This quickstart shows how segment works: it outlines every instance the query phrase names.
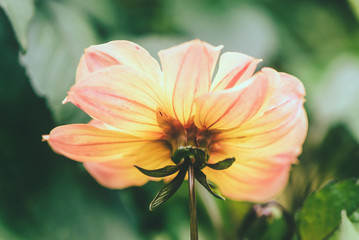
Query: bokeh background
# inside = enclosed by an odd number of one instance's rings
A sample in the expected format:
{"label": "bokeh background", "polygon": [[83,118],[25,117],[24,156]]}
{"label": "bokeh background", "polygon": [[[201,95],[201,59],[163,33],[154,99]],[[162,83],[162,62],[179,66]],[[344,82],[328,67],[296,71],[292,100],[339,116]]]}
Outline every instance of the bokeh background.
{"label": "bokeh background", "polygon": [[238,51],[264,60],[259,67],[267,66],[295,75],[303,81],[307,91],[306,104],[310,125],[308,135],[299,164],[293,167],[289,183],[285,190],[277,199],[281,207],[274,204],[267,208],[269,216],[258,216],[258,205],[253,209],[253,203],[215,200],[199,187],[198,192],[198,206],[200,239],[299,239],[295,232],[296,214],[312,191],[318,189],[332,179],[341,180],[359,176],[359,0],[305,0],[299,1],[277,0],[134,0],[0,0],[0,67],[0,239],[12,240],[23,239],[73,239],[77,240],[120,239],[188,239],[189,231],[187,185],[182,186],[179,192],[166,204],[155,212],[148,212],[148,205],[163,183],[149,183],[144,186],[115,191],[104,188],[92,179],[80,164],[53,153],[47,144],[41,142],[41,134],[47,134],[55,126],[66,123],[85,122],[89,119],[78,109],[70,104],[60,105],[68,89],[74,82],[75,69],[83,50],[90,45],[117,39],[126,39],[139,43],[157,58],[157,51],[197,37],[214,45],[224,44],[224,51]]}

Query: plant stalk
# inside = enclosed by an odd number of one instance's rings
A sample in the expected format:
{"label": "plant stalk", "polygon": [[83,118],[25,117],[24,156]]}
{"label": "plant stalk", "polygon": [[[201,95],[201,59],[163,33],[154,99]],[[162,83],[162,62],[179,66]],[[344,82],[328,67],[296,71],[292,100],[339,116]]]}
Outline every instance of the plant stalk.
{"label": "plant stalk", "polygon": [[189,201],[190,221],[190,232],[191,240],[198,240],[198,226],[197,219],[196,200],[195,185],[194,172],[194,168],[193,164],[189,164],[188,174],[189,194]]}

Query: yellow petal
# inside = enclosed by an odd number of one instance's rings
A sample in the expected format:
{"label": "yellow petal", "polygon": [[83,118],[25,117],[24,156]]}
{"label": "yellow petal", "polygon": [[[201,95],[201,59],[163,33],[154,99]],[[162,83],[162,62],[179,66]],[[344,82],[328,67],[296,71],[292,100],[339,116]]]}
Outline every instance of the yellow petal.
{"label": "yellow petal", "polygon": [[231,52],[227,52],[222,55],[220,59],[218,71],[212,84],[211,88],[211,92],[231,88],[252,77],[257,65],[261,60],[260,59],[256,59],[247,55],[241,53]]}
{"label": "yellow petal", "polygon": [[82,81],[76,83],[70,90],[67,100],[73,103],[95,119],[132,134],[140,135],[144,132],[153,132],[162,133],[161,129],[157,126],[156,113],[157,108],[165,108],[163,102],[163,95],[162,88],[158,85],[150,81],[146,76],[135,71],[129,67],[116,65],[93,73],[89,75]]}
{"label": "yellow petal", "polygon": [[132,68],[135,70],[140,72],[145,75],[152,80],[158,82],[162,81],[162,76],[158,62],[153,58],[150,55],[145,49],[138,45],[132,42],[128,41],[112,41],[107,43],[99,45],[95,45],[91,46],[85,50],[85,54],[81,58],[80,62],[77,69],[76,78],[77,82],[85,78],[87,75],[91,73],[102,69],[108,67],[115,65],[124,65]]}
{"label": "yellow petal", "polygon": [[150,140],[136,137],[122,132],[110,130],[105,130],[97,128],[88,124],[73,124],[71,125],[65,125],[54,128],[44,140],[47,140],[52,149],[56,152],[74,160],[82,162],[87,161],[99,162],[104,161],[112,161],[121,159],[122,157],[132,153],[133,149],[137,149],[139,145],[144,144]]}
{"label": "yellow petal", "polygon": [[224,196],[234,200],[250,201],[259,202],[264,202],[270,200],[283,190],[287,182],[291,165],[295,161],[296,156],[292,154],[283,154],[265,159],[256,159],[246,160],[236,159],[235,163],[229,168],[225,170],[218,171],[207,168],[204,169],[204,172],[210,180],[214,182],[219,188],[219,189]]}
{"label": "yellow petal", "polygon": [[125,188],[131,186],[140,186],[151,180],[159,181],[159,178],[151,178],[143,174],[132,165],[137,165],[147,169],[157,169],[173,163],[170,161],[170,152],[168,148],[160,142],[153,141],[155,142],[148,142],[144,144],[140,144],[134,152],[125,156],[126,159],[108,162],[85,162],[84,165],[88,172],[101,184],[107,187],[116,189]]}
{"label": "yellow petal", "polygon": [[196,99],[196,113],[194,121],[198,128],[203,128],[221,130],[231,129],[237,127],[255,115],[262,105],[266,94],[268,82],[266,75],[260,72],[252,77],[252,78],[240,84],[233,88],[204,94]]}
{"label": "yellow petal", "polygon": [[163,73],[164,73],[165,89],[172,104],[175,115],[183,125],[186,125],[195,111],[193,104],[195,98],[209,91],[211,82],[211,78],[222,46],[216,47],[204,42],[198,40],[194,40],[159,52]]}

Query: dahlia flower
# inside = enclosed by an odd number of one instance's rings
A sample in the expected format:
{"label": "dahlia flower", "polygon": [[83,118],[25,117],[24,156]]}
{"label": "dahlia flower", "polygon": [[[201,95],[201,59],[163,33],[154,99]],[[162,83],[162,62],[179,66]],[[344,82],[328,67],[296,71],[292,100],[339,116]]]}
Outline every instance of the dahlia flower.
{"label": "dahlia flower", "polygon": [[120,189],[132,186],[140,186],[151,180],[164,180],[171,183],[170,188],[164,188],[157,197],[162,201],[152,203],[153,208],[170,197],[182,182],[191,168],[197,180],[216,196],[221,197],[215,185],[223,196],[231,199],[261,202],[269,200],[278,194],[286,185],[291,165],[296,162],[307,131],[307,118],[303,106],[305,91],[301,82],[295,76],[279,72],[271,68],[263,68],[254,74],[257,65],[261,60],[236,52],[226,52],[220,57],[218,69],[214,74],[222,46],[215,47],[199,40],[193,40],[159,52],[161,65],[144,49],[135,43],[127,41],[114,41],[104,44],[91,46],[86,49],[79,63],[76,74],[76,81],[64,101],[73,103],[94,119],[87,124],[72,124],[57,127],[44,137],[54,151],[76,161],[82,162],[87,171],[101,184],[109,188]]}

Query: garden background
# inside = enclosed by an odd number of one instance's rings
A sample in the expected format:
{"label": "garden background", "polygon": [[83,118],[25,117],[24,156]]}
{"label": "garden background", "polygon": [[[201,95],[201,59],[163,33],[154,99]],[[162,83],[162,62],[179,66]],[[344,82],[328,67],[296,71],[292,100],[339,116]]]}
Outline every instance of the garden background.
{"label": "garden background", "polygon": [[264,60],[259,67],[267,66],[295,75],[304,83],[307,93],[305,106],[309,116],[309,132],[299,164],[293,166],[289,183],[285,190],[277,199],[278,203],[254,207],[253,203],[216,200],[198,186],[198,211],[200,239],[358,239],[359,233],[359,187],[356,178],[359,178],[359,0],[305,0],[299,1],[277,0],[166,0],[0,0],[0,70],[0,239],[12,240],[23,239],[73,239],[77,240],[118,239],[189,239],[189,226],[187,186],[182,186],[179,192],[166,204],[154,212],[148,211],[148,205],[163,183],[152,182],[145,185],[117,191],[106,189],[93,180],[80,164],[53,153],[47,143],[41,143],[41,136],[60,124],[85,122],[89,119],[78,109],[70,104],[62,105],[61,102],[74,81],[76,67],[83,50],[90,45],[118,39],[131,40],[141,45],[157,58],[157,51],[197,37],[214,45],[224,44],[223,52],[230,51],[242,52]]}

